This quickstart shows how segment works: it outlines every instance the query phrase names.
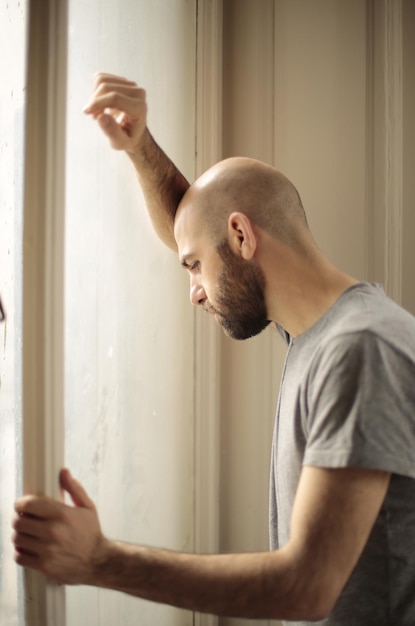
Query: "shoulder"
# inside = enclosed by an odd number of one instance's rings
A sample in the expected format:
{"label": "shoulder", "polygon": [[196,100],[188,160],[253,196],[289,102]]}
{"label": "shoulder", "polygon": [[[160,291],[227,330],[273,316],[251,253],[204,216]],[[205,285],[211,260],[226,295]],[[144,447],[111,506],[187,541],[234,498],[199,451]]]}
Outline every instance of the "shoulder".
{"label": "shoulder", "polygon": [[345,389],[359,385],[365,385],[373,393],[381,384],[384,388],[405,389],[412,389],[415,375],[415,342],[414,335],[410,337],[401,336],[389,328],[381,332],[376,328],[366,327],[336,334],[321,343],[315,352],[308,371],[306,380],[308,385],[324,385],[333,390],[337,385]]}
{"label": "shoulder", "polygon": [[322,337],[315,352],[316,359],[325,357],[330,358],[336,354],[340,358],[347,358],[355,359],[372,358],[374,354],[381,352],[385,355],[393,354],[406,360],[410,363],[415,361],[415,317],[392,300],[385,294],[381,286],[362,283],[345,293],[334,306]]}

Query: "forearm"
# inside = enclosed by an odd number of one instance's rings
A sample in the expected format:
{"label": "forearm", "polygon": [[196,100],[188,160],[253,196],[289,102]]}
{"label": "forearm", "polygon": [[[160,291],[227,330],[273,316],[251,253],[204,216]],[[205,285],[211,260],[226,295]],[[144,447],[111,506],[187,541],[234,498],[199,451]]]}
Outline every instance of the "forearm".
{"label": "forearm", "polygon": [[174,219],[178,204],[189,186],[188,182],[185,178],[154,140],[147,128],[138,147],[133,151],[126,152],[132,162],[137,174],[140,185],[143,192],[148,212],[156,233],[166,245],[176,251],[176,244],[173,233]]}
{"label": "forearm", "polygon": [[120,591],[149,600],[191,610],[226,616],[266,619],[270,618],[287,619],[314,618],[318,607],[310,608],[308,594],[301,589],[300,580],[283,550],[272,553],[265,552],[244,554],[200,555],[181,553],[165,550],[141,547],[118,542],[107,542],[104,558],[96,565],[90,584]]}

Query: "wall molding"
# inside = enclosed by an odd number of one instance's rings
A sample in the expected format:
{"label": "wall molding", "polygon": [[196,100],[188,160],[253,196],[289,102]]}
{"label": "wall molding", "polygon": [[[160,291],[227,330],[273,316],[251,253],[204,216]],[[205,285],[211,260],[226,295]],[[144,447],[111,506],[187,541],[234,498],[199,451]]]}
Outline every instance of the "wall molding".
{"label": "wall molding", "polygon": [[197,0],[196,85],[196,175],[198,176],[209,167],[222,158],[222,26],[223,0]]}
{"label": "wall molding", "polygon": [[384,44],[384,78],[385,110],[385,211],[385,284],[388,292],[394,300],[401,303],[402,283],[402,231],[403,209],[403,77],[402,0],[385,0]]}
{"label": "wall molding", "polygon": [[[195,423],[194,465],[195,469],[194,499],[195,539],[194,543],[195,551],[199,553],[214,553],[219,551],[219,467],[220,455],[219,418],[219,363],[220,349],[218,328],[203,311],[195,309],[195,334],[194,341],[195,369],[194,373],[195,387],[194,405]],[[199,175],[222,157],[222,0],[197,0],[196,83],[196,174]],[[195,613],[195,622],[196,626],[214,626],[219,622],[216,616]]]}
{"label": "wall molding", "polygon": [[[23,454],[23,488],[25,493],[41,492],[59,499],[58,472],[63,464],[64,455],[63,394],[63,354],[64,332],[63,318],[64,260],[65,140],[67,30],[67,2],[63,0],[31,0],[28,14],[27,77],[24,171],[23,274],[23,422],[22,426]],[[32,571],[25,569],[24,578],[25,604],[25,623],[29,626],[65,626],[65,587],[54,585]]]}
{"label": "wall molding", "polygon": [[387,293],[400,304],[402,295],[402,241],[403,207],[403,57],[402,0],[367,0],[367,70],[368,74],[367,125],[368,217],[368,275],[370,279],[382,282]]}

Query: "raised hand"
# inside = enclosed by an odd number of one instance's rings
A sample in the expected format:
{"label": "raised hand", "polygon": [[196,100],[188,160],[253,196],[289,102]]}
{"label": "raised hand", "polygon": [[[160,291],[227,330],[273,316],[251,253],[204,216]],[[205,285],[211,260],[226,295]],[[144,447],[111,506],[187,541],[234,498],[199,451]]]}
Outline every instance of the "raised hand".
{"label": "raised hand", "polygon": [[189,186],[188,182],[155,141],[147,127],[147,113],[146,92],[134,82],[125,78],[105,73],[97,73],[95,81],[93,95],[83,111],[97,120],[102,130],[109,139],[111,146],[117,150],[124,150],[134,166],[145,200],[149,215],[156,233],[167,246],[176,252],[177,248],[173,232],[174,217],[179,203]]}
{"label": "raised hand", "polygon": [[139,148],[145,134],[147,119],[147,113],[146,92],[134,82],[122,77],[104,73],[97,73],[93,93],[89,102],[84,109],[85,113],[97,120],[102,130],[108,137],[113,148],[133,153]]}

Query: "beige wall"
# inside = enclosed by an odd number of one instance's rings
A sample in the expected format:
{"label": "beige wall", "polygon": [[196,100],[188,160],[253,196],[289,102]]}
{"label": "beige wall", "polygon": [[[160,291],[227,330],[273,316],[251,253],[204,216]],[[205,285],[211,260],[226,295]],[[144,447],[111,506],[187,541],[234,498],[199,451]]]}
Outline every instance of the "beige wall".
{"label": "beige wall", "polygon": [[[152,232],[133,174],[117,154],[111,152],[81,111],[91,88],[91,75],[99,68],[130,76],[147,88],[150,105],[150,125],[157,139],[189,178],[193,178],[202,147],[194,144],[195,128],[209,130],[201,112],[212,92],[195,106],[194,95],[202,83],[200,72],[196,83],[196,1],[114,3],[94,1],[86,12],[83,2],[71,2],[72,19],[78,20],[70,35],[68,151],[73,163],[68,170],[67,225],[67,360],[67,460],[98,502],[106,532],[131,541],[154,543],[187,550],[211,547],[227,552],[268,549],[268,489],[270,445],[279,379],[285,351],[282,341],[272,329],[247,342],[229,341],[206,317],[190,311],[186,278]],[[413,0],[223,0],[223,37],[212,27],[221,20],[222,0],[198,0],[197,29],[201,29],[202,11],[218,10],[209,23],[217,57],[205,55],[205,66],[211,74],[223,73],[223,90],[217,88],[216,103],[223,103],[221,111],[210,109],[213,128],[223,118],[223,130],[204,162],[212,156],[246,155],[264,160],[283,170],[299,188],[318,243],[334,262],[357,277],[381,280],[415,313],[415,299],[412,276],[415,189],[413,184],[415,84],[413,75],[415,10]],[[79,605],[91,623],[135,623],[138,614],[143,623],[215,625],[218,620],[89,589],[73,589],[68,592],[68,623],[78,623]],[[219,619],[221,626],[263,625],[264,621]],[[157,24],[164,37],[163,47],[148,24]],[[159,294],[172,308],[154,306]],[[83,137],[82,151],[76,137]]]}
{"label": "beige wall", "polygon": [[415,3],[411,0],[404,0],[403,5],[403,121],[404,128],[403,137],[403,223],[402,258],[402,304],[415,315],[415,283],[414,276],[415,262],[414,247],[415,225],[415,189],[414,178],[415,156],[415,29]]}
{"label": "beige wall", "polygon": [[[314,234],[319,245],[335,264],[360,279],[384,281],[391,295],[402,293],[403,304],[415,310],[415,292],[411,277],[414,260],[412,239],[414,231],[414,188],[412,171],[414,160],[414,81],[413,77],[414,41],[414,3],[404,2],[401,17],[394,3],[356,0],[226,0],[224,4],[223,101],[223,156],[244,155],[264,160],[281,169],[298,187]],[[268,463],[276,396],[285,348],[276,333],[268,330],[260,336],[242,343],[221,338],[221,383],[220,548],[226,551],[267,549]],[[399,74],[399,24],[403,24],[403,153],[403,187],[399,190],[399,129],[389,122],[397,119],[400,103],[397,81]],[[245,621],[222,619],[220,625],[240,625]],[[401,190],[403,199],[401,210],[393,202]],[[402,249],[399,245],[399,230],[402,234]]]}

